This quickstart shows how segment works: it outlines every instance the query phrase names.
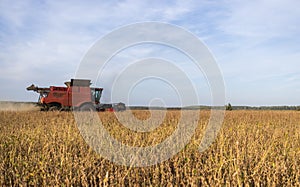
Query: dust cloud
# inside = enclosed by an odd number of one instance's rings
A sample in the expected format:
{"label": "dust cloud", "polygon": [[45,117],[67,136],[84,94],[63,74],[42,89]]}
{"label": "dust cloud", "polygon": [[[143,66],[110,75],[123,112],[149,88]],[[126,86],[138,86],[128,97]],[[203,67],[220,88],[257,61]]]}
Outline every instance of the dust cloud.
{"label": "dust cloud", "polygon": [[35,103],[18,102],[14,102],[0,101],[0,111],[39,111],[39,107],[34,104]]}

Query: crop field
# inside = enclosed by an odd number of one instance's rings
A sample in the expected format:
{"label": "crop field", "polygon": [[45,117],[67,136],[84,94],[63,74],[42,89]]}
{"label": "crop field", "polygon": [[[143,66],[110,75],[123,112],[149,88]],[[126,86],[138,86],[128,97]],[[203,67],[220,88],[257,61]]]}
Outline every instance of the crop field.
{"label": "crop field", "polygon": [[[210,115],[210,111],[199,111],[200,117],[197,128],[188,145],[180,152],[168,160],[152,166],[142,167],[134,167],[117,165],[102,157],[86,144],[78,129],[72,112],[8,111],[0,111],[0,186],[89,186],[93,185],[108,186],[176,186],[180,185],[201,186],[300,186],[300,111],[247,111],[239,110],[237,111],[226,111],[223,125],[214,143],[205,151],[200,153],[198,149],[202,136]],[[180,116],[180,111],[168,111],[162,124],[152,132],[133,132],[121,125],[113,112],[105,112],[99,113],[104,126],[111,135],[123,143],[133,146],[145,146],[157,144],[170,135],[176,128],[176,122]],[[134,115],[140,119],[148,119],[149,111],[135,110]]]}

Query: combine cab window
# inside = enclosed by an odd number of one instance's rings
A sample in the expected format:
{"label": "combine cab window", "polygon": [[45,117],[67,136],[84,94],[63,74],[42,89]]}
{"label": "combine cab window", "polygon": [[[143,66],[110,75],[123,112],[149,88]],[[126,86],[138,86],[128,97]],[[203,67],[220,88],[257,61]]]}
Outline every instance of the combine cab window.
{"label": "combine cab window", "polygon": [[97,90],[93,89],[91,90],[92,100],[95,101],[97,103],[101,102],[100,101],[101,96],[102,94],[102,90]]}

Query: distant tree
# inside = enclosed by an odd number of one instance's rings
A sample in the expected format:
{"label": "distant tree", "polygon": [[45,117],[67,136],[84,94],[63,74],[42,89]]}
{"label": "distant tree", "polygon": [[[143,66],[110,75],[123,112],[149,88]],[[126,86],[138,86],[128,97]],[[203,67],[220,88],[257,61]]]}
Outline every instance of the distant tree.
{"label": "distant tree", "polygon": [[300,106],[297,106],[296,109],[298,111],[300,111]]}
{"label": "distant tree", "polygon": [[230,103],[229,102],[227,106],[226,104],[226,110],[232,111],[231,110],[233,109]]}

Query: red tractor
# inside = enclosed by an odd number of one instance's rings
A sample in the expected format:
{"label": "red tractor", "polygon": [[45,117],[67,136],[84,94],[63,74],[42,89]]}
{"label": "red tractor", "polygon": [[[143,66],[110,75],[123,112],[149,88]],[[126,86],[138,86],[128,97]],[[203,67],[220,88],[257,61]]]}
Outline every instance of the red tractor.
{"label": "red tractor", "polygon": [[[27,90],[31,90],[36,92],[40,94],[39,98],[38,103],[41,107],[41,110],[46,111],[52,111],[56,110],[65,111],[73,110],[86,111],[96,111],[115,110],[119,111],[127,109],[126,108],[124,103],[110,104],[100,104],[100,99],[102,94],[103,88],[96,88],[90,87],[91,83],[91,80],[75,79],[71,79],[71,82],[65,82],[66,87],[51,86],[48,88],[40,88],[32,84],[31,86],[27,87]],[[110,107],[103,107],[108,106]]]}

